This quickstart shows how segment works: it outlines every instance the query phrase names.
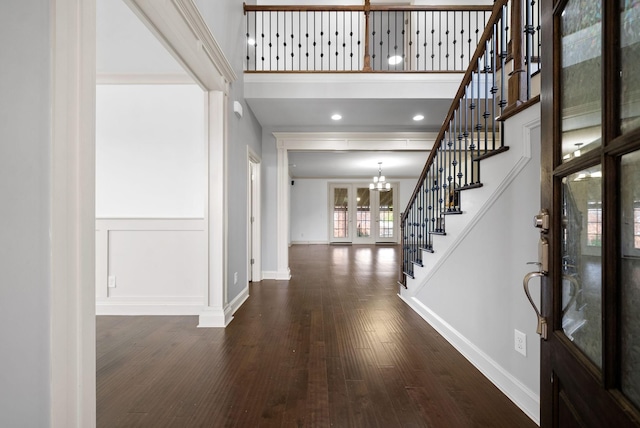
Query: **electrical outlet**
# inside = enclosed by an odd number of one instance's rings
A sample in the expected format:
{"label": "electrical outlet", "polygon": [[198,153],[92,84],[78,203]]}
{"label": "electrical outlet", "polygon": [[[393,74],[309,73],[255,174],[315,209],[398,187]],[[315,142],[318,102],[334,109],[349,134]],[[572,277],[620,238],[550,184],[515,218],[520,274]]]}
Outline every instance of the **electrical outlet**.
{"label": "electrical outlet", "polygon": [[234,275],[234,284],[237,284],[238,280],[238,272],[235,272]]}
{"label": "electrical outlet", "polygon": [[514,346],[516,351],[520,353],[524,356],[526,357],[526,334],[516,329],[514,331]]}
{"label": "electrical outlet", "polygon": [[114,276],[108,276],[108,288],[116,288],[116,277]]}

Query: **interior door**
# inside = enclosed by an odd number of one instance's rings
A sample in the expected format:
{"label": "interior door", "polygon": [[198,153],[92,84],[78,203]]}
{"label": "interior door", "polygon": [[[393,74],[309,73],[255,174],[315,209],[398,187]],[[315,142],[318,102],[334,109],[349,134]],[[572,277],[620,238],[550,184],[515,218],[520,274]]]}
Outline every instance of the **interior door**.
{"label": "interior door", "polygon": [[628,0],[548,0],[542,3],[543,18],[542,125],[542,207],[546,209],[535,221],[541,229],[539,271],[524,279],[541,276],[542,304],[539,331],[541,335],[541,427],[624,427],[640,425],[640,262],[640,3]]}

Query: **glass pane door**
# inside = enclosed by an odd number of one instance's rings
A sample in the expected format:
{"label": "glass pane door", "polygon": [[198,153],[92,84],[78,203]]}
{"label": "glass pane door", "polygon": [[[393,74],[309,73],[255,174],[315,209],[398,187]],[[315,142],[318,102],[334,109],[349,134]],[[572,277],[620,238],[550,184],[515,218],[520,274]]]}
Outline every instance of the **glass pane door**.
{"label": "glass pane door", "polygon": [[331,214],[330,215],[330,242],[351,242],[350,225],[350,213],[349,200],[350,186],[339,186],[338,185],[330,187]]}
{"label": "glass pane door", "polygon": [[394,201],[395,191],[395,186],[392,186],[391,190],[379,193],[378,214],[378,223],[377,221],[378,228],[376,242],[397,242],[397,225],[395,221],[394,214],[395,206]]}
{"label": "glass pane door", "polygon": [[356,238],[371,238],[371,201],[369,188],[362,188],[358,187],[356,193]]}

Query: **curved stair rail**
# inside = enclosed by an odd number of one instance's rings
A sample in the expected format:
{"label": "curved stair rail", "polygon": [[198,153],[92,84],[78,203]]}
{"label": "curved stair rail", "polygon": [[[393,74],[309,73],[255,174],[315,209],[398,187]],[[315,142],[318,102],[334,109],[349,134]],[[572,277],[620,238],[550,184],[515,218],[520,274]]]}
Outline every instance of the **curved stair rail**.
{"label": "curved stair rail", "polygon": [[481,160],[508,150],[503,142],[503,120],[539,100],[539,96],[532,97],[532,79],[539,71],[540,44],[539,31],[539,3],[534,0],[496,0],[490,17],[456,95],[442,126],[415,189],[401,218],[402,257],[399,284],[406,288],[406,277],[414,277],[414,265],[423,266],[422,254],[434,252],[433,235],[445,235],[446,216],[461,214],[461,200],[463,191],[481,187]]}

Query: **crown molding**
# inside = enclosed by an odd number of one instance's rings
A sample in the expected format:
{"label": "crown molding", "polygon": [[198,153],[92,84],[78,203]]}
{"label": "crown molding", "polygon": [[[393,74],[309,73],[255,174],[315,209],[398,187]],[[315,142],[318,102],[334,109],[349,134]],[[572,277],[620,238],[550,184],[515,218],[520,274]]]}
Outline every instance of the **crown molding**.
{"label": "crown molding", "polygon": [[182,66],[186,71],[203,89],[209,91],[218,90],[228,94],[230,84],[237,80],[237,76],[209,29],[193,0],[170,0],[165,1],[149,0],[123,0]]}

